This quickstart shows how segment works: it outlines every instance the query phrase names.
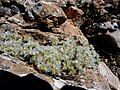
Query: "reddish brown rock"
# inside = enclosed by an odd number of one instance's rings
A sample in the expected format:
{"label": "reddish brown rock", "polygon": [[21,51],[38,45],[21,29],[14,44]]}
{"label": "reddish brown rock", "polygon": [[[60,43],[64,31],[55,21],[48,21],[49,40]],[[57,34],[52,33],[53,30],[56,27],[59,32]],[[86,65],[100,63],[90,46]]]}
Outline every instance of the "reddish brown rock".
{"label": "reddish brown rock", "polygon": [[72,21],[73,21],[75,26],[80,27],[81,26],[83,22],[82,17],[84,14],[84,12],[80,9],[79,9],[76,7],[72,6],[68,8],[65,12],[67,16],[68,19],[72,19]]}
{"label": "reddish brown rock", "polygon": [[77,8],[73,6],[72,6],[68,8],[65,12],[69,20],[70,19],[77,18],[77,17],[81,17],[84,13],[82,10]]}
{"label": "reddish brown rock", "polygon": [[72,22],[68,20],[66,22],[59,26],[61,27],[57,28],[56,28],[51,31],[56,32],[63,33],[69,35],[79,35],[83,36],[83,35],[81,31],[78,27],[74,26],[73,22]]}
{"label": "reddish brown rock", "polygon": [[34,7],[30,8],[32,9],[33,15],[34,15],[36,20],[40,26],[40,27],[44,27],[43,26],[49,29],[55,27],[60,27],[58,26],[65,22],[66,18],[67,18],[65,14],[62,9],[53,3],[51,2],[47,2],[41,1],[43,2],[40,2],[32,6]]}

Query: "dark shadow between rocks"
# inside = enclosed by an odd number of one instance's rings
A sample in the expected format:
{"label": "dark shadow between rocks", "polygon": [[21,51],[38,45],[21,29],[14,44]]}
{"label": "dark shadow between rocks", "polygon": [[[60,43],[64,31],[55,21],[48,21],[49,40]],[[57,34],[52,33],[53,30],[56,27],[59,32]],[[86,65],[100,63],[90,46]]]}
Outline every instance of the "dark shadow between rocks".
{"label": "dark shadow between rocks", "polygon": [[9,8],[13,5],[17,7],[20,11],[20,13],[25,13],[25,7],[22,5],[18,3],[14,0],[10,2],[8,3],[9,2],[4,2],[0,1],[2,2],[2,6],[4,7],[8,7]]}
{"label": "dark shadow between rocks", "polygon": [[3,90],[19,90],[17,89],[22,90],[26,90],[24,89],[29,90],[53,90],[52,86],[47,82],[37,77],[32,74],[29,74],[25,76],[21,77],[20,77],[16,75],[6,71],[0,70],[0,89]]}
{"label": "dark shadow between rocks", "polygon": [[59,90],[86,90],[86,89],[78,87],[66,85],[64,86]]}

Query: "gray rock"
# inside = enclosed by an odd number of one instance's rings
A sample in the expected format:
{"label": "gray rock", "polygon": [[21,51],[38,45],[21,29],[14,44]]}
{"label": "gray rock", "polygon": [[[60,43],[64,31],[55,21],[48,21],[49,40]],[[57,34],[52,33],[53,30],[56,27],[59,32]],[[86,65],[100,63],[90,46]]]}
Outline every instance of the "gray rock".
{"label": "gray rock", "polygon": [[5,15],[10,16],[12,16],[11,11],[10,9],[6,7],[0,6],[0,17],[4,17]]}
{"label": "gray rock", "polygon": [[116,47],[112,47],[114,48],[112,49],[117,48],[116,53],[117,51],[116,60],[117,65],[119,65],[120,67],[120,31],[118,30],[110,33],[109,31],[107,34],[108,35],[112,37],[114,39],[117,46]]}
{"label": "gray rock", "polygon": [[109,21],[102,23],[98,26],[102,29],[110,29],[110,31],[115,31],[119,29],[119,27],[117,23],[118,22],[114,22]]}
{"label": "gray rock", "polygon": [[11,5],[10,7],[12,15],[14,15],[20,13],[20,11],[18,7],[14,5]]}
{"label": "gray rock", "polygon": [[120,48],[120,31],[118,29],[117,31],[111,32],[107,32],[106,34],[114,38],[117,44],[117,47]]}
{"label": "gray rock", "polygon": [[113,88],[116,90],[120,90],[120,81],[119,80],[111,71],[105,64],[106,63],[101,62],[99,65],[99,69],[100,73],[105,79],[109,84],[111,87],[112,85],[112,89]]}
{"label": "gray rock", "polygon": [[[26,14],[23,13],[19,13],[21,14],[17,14],[13,16],[8,18],[7,21],[10,22],[11,22],[23,28],[28,28],[33,29],[34,28],[38,28],[37,23],[36,21],[32,22],[26,22],[24,19],[24,15]],[[11,25],[12,25],[12,24],[11,23]]]}
{"label": "gray rock", "polygon": [[103,55],[109,59],[107,60],[113,60],[114,57],[117,64],[118,65],[120,65],[120,32],[119,30],[112,32],[111,32],[108,31],[108,32],[104,34],[98,35],[94,37],[93,37],[92,41],[93,40],[92,42],[96,45],[98,50],[99,50],[101,55],[105,54]]}

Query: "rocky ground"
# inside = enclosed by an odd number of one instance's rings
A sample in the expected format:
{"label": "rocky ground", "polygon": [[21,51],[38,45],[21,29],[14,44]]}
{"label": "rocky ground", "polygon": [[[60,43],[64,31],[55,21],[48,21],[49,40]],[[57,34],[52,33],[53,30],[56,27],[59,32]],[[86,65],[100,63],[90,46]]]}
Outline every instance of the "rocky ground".
{"label": "rocky ground", "polygon": [[[15,86],[22,87],[26,87],[23,89],[29,89],[33,90],[35,88],[36,90],[40,89],[45,90],[103,90],[120,90],[120,28],[120,0],[0,0],[0,70],[0,84],[4,86],[5,85],[14,90],[16,90]],[[9,79],[8,76],[16,79]],[[5,90],[9,88],[1,87]],[[37,79],[39,83],[35,83]],[[33,80],[29,80],[30,77]],[[18,81],[20,83],[14,83]],[[4,78],[8,78],[7,80]]]}

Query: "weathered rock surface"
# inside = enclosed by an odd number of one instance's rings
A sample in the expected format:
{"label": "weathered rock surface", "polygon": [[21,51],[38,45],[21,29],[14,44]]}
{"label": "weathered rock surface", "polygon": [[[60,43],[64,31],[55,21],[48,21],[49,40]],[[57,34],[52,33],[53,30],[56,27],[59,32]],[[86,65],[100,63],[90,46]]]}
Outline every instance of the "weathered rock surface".
{"label": "weathered rock surface", "polygon": [[[19,60],[14,60],[16,59],[6,57],[0,56],[0,75],[1,73],[0,79],[0,83],[4,86],[2,87],[1,85],[1,89],[7,90],[8,88],[14,90],[16,89],[16,86],[22,89],[28,89],[32,90],[36,88],[36,90],[42,89],[43,90],[53,90],[52,87],[53,86],[50,86],[46,81],[48,80],[44,81],[46,77],[47,79],[48,77],[41,74],[41,75],[35,70],[31,67],[29,66],[25,63]],[[3,72],[6,71],[8,71],[8,72]],[[35,75],[38,77],[33,76]],[[5,81],[8,83],[3,82]],[[1,71],[2,70],[4,70],[5,71]],[[36,85],[40,84],[39,85],[39,86]],[[11,73],[7,73],[9,72],[10,72]]]}
{"label": "weathered rock surface", "polygon": [[119,80],[111,71],[102,61],[99,65],[99,70],[101,75],[106,79],[110,86],[116,90],[120,90],[120,81]]}
{"label": "weathered rock surface", "polygon": [[119,48],[120,44],[120,36],[119,38],[120,34],[120,31],[109,32],[109,30],[106,34],[98,35],[92,38],[91,40],[95,46],[96,44],[97,46],[97,47],[101,53],[99,54],[103,54],[103,52],[105,56],[106,54],[107,58],[108,56],[110,60],[110,56],[114,57],[116,61],[116,64],[119,65],[120,65],[120,61],[119,63],[120,59],[119,60],[120,51],[120,46]]}
{"label": "weathered rock surface", "polygon": [[[26,78],[28,74],[32,74],[36,76],[42,80],[44,80],[48,82],[53,88],[55,90],[75,90],[73,89],[78,90],[92,90],[90,89],[97,90],[111,90],[109,86],[110,84],[115,90],[119,90],[120,88],[120,83],[117,77],[113,75],[113,74],[109,69],[104,63],[100,63],[99,67],[100,73],[97,72],[92,70],[93,69],[87,69],[84,73],[84,74],[75,78],[74,77],[75,81],[64,80],[60,79],[57,80],[48,76],[45,75],[37,72],[33,67],[29,65],[24,62],[14,58],[12,58],[5,56],[0,56],[0,69],[3,70],[7,71],[24,78],[24,75]],[[70,85],[69,87],[69,84],[72,84]],[[72,85],[74,85],[75,86],[71,86]],[[30,77],[33,78],[35,77]],[[46,87],[48,87],[47,85]],[[26,84],[27,86],[27,83]],[[81,85],[78,85],[79,84]],[[43,88],[44,90],[44,87]]]}
{"label": "weathered rock surface", "polygon": [[64,23],[66,19],[66,15],[64,13],[61,8],[51,2],[46,2],[42,1],[44,2],[40,2],[36,4],[31,8],[34,16],[35,16],[35,19],[38,23],[40,26],[42,24],[43,25],[42,28],[44,26],[49,29],[50,28],[55,27],[59,27],[60,24]]}
{"label": "weathered rock surface", "polygon": [[69,6],[71,7],[68,7],[65,11],[66,14],[68,19],[71,19],[74,23],[75,26],[80,27],[83,23],[83,18],[82,18],[84,14],[84,12],[80,9],[78,9],[78,8],[74,6]]}
{"label": "weathered rock surface", "polygon": [[7,21],[15,24],[25,29],[30,28],[30,29],[34,29],[35,28],[36,29],[40,27],[37,26],[37,22],[36,21],[32,22],[26,22],[24,19],[24,12],[23,14],[21,13],[22,14],[17,14],[13,16],[8,18]]}
{"label": "weathered rock surface", "polygon": [[[111,68],[111,69],[114,73],[118,73],[115,75],[119,75],[119,73],[118,71],[112,70],[112,63],[113,65],[114,63],[114,67],[119,68],[119,57],[120,53],[119,49],[119,36],[120,26],[119,24],[120,20],[119,15],[120,9],[120,1],[118,0],[80,0],[82,1],[77,1],[77,5],[79,9],[80,9],[84,12],[83,19],[84,17],[84,21],[83,23],[80,27],[85,36],[87,37],[89,42],[93,44],[95,44],[94,45],[96,49],[103,58],[108,60],[107,65],[109,65]],[[99,41],[98,39],[99,37]],[[117,66],[116,64],[117,62]],[[95,40],[97,41],[94,41]]]}
{"label": "weathered rock surface", "polygon": [[31,67],[30,67],[25,63],[21,61],[16,59],[16,61],[14,57],[14,59],[11,59],[7,57],[4,56],[0,58],[0,68],[3,70],[11,72],[14,74],[21,76],[28,75],[26,74],[33,73],[34,74],[38,72],[36,71]]}
{"label": "weathered rock surface", "polygon": [[113,37],[116,43],[118,48],[120,48],[120,31],[118,29],[117,31],[111,32],[107,32],[106,34],[112,37],[112,39]]}
{"label": "weathered rock surface", "polygon": [[79,82],[80,82],[82,86],[87,88],[87,90],[92,90],[90,89],[97,90],[111,90],[108,83],[107,82],[104,77],[105,76],[103,76],[97,72],[92,70],[93,69],[87,69],[83,75],[82,75],[78,78],[76,77],[75,79]]}
{"label": "weathered rock surface", "polygon": [[70,35],[76,35],[81,36],[79,35],[83,36],[83,35],[81,31],[78,27],[74,26],[74,24],[71,20],[67,20],[66,22],[59,26],[61,27],[57,28],[53,28],[52,31],[56,33],[62,33]]}
{"label": "weathered rock surface", "polygon": [[[88,39],[95,42],[96,41],[99,48],[100,49],[109,52],[113,55],[117,55],[115,61],[117,61],[115,65],[120,65],[120,39],[119,35],[120,33],[119,29],[120,25],[119,20],[119,13],[118,15],[120,5],[118,0],[80,0],[45,0],[0,0],[0,32],[7,31],[15,31],[23,38],[28,36],[32,37],[35,41],[39,42],[39,44],[43,45],[47,45],[49,42],[49,36],[54,35],[58,37],[59,39],[64,40],[69,40],[73,35],[75,42],[82,41],[89,43],[88,42],[86,38],[87,37],[91,39]],[[99,67],[99,71],[90,69],[85,70],[85,71],[81,76],[77,76],[72,79],[74,80],[68,80],[58,79],[58,80],[37,72],[34,68],[24,62],[14,59],[16,58],[9,59],[11,58],[1,57],[0,60],[0,69],[11,72],[12,73],[19,76],[23,76],[28,74],[31,73],[35,75],[41,79],[46,81],[50,83],[54,90],[120,90],[120,83],[118,79],[109,69],[104,63],[100,63]],[[110,58],[108,54],[107,55],[108,59]],[[79,8],[76,7],[77,4]],[[81,30],[79,28],[80,26]],[[109,38],[106,37],[108,36]]]}
{"label": "weathered rock surface", "polygon": [[[116,30],[118,31],[115,31],[111,33],[108,33],[106,34],[110,36],[115,40],[116,46],[117,44],[116,49],[117,47],[116,53],[117,51],[116,58],[116,62],[119,67],[120,65],[120,31]],[[114,54],[113,53],[113,55],[114,55]]]}

